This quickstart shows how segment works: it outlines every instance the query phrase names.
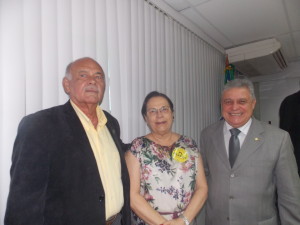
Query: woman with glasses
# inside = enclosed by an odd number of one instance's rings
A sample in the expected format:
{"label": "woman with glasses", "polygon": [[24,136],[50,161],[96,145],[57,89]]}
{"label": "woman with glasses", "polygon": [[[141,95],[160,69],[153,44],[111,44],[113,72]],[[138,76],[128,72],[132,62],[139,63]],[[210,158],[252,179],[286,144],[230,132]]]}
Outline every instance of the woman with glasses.
{"label": "woman with glasses", "polygon": [[150,133],[144,136],[136,138],[132,143],[130,150],[126,154],[126,160],[130,178],[130,198],[132,211],[132,224],[140,225],[143,224],[168,224],[187,225],[195,223],[195,218],[205,202],[207,195],[207,185],[202,162],[199,150],[194,140],[186,136],[175,133],[171,130],[174,118],[174,109],[172,101],[164,94],[154,91],[148,94],[145,99],[141,111],[142,115],[150,130]]}

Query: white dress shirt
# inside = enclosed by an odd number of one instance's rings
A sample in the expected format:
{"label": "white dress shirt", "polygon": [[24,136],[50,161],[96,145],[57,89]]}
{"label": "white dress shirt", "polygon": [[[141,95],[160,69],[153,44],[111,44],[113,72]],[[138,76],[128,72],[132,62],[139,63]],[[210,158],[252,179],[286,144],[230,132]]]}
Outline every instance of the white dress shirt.
{"label": "white dress shirt", "polygon": [[[250,118],[246,124],[241,127],[239,127],[237,128],[241,131],[238,136],[240,144],[240,148],[243,145],[245,138],[248,132],[252,122],[252,118]],[[225,145],[226,149],[227,156],[229,157],[229,141],[231,136],[230,129],[234,128],[231,126],[225,121],[223,130],[224,136]]]}

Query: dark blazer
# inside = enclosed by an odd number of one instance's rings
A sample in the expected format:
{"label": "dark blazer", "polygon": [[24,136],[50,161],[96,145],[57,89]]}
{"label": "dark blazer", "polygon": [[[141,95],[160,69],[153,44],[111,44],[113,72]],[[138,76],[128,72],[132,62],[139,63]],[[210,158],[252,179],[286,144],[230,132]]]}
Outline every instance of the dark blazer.
{"label": "dark blazer", "polygon": [[282,101],[279,112],[280,120],[280,128],[286,130],[290,134],[292,142],[294,147],[294,151],[297,162],[299,176],[300,174],[300,91],[288,96]]}
{"label": "dark blazer", "polygon": [[[20,124],[14,146],[12,158],[11,177],[10,189],[5,217],[5,225],[101,225],[105,224],[105,195],[95,158],[84,129],[76,113],[68,101],[65,105],[59,106],[44,110],[38,112],[24,117]],[[106,112],[105,113],[108,120],[107,126],[119,151],[121,162],[124,197],[124,206],[121,212],[123,216],[121,224],[130,225],[129,182],[129,177],[124,158],[123,144],[120,138],[120,132],[119,125],[116,119]]]}
{"label": "dark blazer", "polygon": [[[282,225],[293,225],[300,224],[300,182],[296,167],[296,163],[290,138],[287,132],[259,121],[253,118],[252,123],[233,167],[231,169],[226,151],[223,132],[224,120],[216,123],[203,130],[201,134],[201,143],[200,148],[203,159],[209,189],[208,198],[206,205],[206,225],[278,225],[280,220]],[[276,189],[278,193],[278,202],[279,216],[277,215],[276,200]]]}

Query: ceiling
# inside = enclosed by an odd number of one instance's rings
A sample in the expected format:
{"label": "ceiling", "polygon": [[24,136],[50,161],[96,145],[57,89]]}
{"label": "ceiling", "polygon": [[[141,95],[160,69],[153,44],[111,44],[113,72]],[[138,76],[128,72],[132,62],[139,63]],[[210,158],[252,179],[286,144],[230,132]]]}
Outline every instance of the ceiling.
{"label": "ceiling", "polygon": [[288,62],[296,61],[300,61],[300,0],[162,0],[167,4],[197,25],[199,28],[211,38],[226,49],[239,46],[244,44],[271,38],[276,38],[282,45],[281,49],[285,57]]}

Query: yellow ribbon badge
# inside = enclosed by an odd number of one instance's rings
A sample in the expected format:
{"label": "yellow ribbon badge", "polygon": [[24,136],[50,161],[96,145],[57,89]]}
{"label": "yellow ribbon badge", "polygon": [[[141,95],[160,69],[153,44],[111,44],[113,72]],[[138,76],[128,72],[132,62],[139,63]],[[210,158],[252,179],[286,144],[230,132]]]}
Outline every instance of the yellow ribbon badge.
{"label": "yellow ribbon badge", "polygon": [[183,163],[184,162],[188,159],[188,154],[186,150],[182,148],[178,148],[180,147],[176,148],[172,151],[172,158],[179,162]]}

